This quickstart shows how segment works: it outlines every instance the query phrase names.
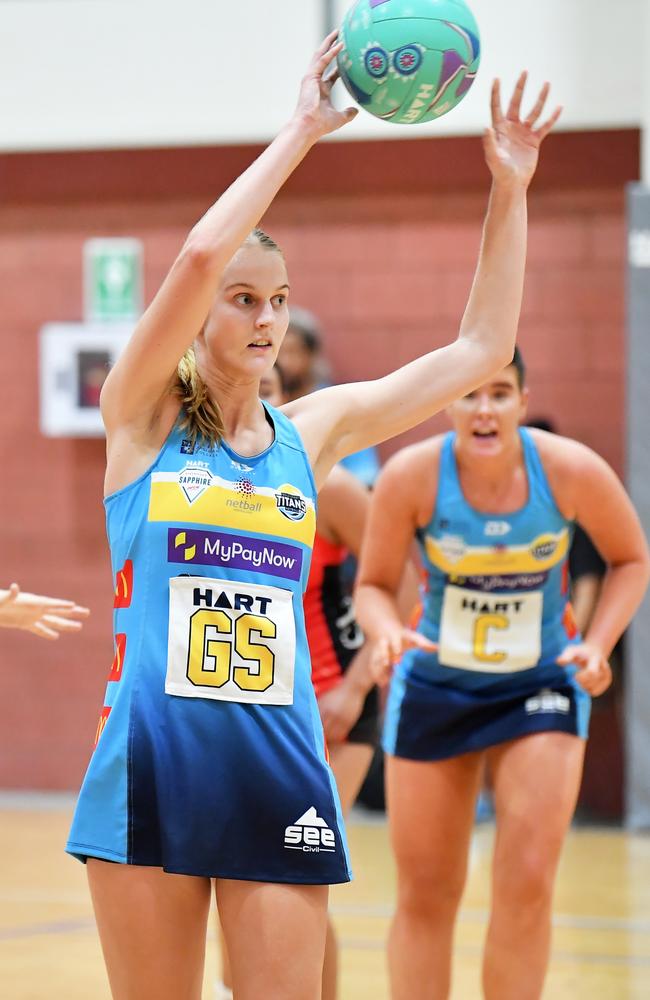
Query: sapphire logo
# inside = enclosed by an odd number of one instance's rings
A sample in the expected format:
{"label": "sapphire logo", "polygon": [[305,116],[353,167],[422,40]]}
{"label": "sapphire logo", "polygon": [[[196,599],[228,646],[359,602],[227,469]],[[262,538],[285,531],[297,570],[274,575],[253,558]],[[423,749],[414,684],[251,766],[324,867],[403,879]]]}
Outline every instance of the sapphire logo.
{"label": "sapphire logo", "polygon": [[467,548],[463,538],[459,536],[446,534],[441,537],[438,542],[439,548],[447,560],[452,563],[460,561],[466,553]]}
{"label": "sapphire logo", "polygon": [[213,477],[208,465],[204,463],[196,462],[192,464],[187,464],[183,470],[178,474],[178,482],[189,503],[192,504],[213,484]]}
{"label": "sapphire logo", "polygon": [[316,808],[312,806],[292,825],[288,826],[285,831],[284,844],[285,848],[302,851],[308,853],[335,852],[336,844],[334,832],[329,828],[324,820],[318,816]]}

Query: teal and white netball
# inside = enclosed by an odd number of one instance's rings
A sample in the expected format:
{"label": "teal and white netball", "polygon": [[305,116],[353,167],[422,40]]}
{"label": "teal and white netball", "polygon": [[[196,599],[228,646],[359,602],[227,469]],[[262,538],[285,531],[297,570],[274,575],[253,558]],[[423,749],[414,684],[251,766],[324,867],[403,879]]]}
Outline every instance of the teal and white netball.
{"label": "teal and white netball", "polygon": [[344,47],[338,57],[341,78],[351,95],[362,108],[380,119],[400,124],[415,124],[433,120],[452,110],[468,92],[476,76],[480,60],[480,44],[478,28],[473,15],[463,0],[356,0],[346,15],[340,32]]}

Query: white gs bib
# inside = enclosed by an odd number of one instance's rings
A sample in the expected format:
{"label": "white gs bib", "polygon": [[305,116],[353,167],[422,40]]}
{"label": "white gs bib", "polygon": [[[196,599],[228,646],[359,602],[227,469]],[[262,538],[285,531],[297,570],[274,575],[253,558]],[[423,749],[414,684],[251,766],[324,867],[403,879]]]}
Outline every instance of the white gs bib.
{"label": "white gs bib", "polygon": [[292,705],[296,644],[293,592],[274,587],[200,577],[182,576],[170,579],[168,658],[165,692],[171,695],[270,705]]}

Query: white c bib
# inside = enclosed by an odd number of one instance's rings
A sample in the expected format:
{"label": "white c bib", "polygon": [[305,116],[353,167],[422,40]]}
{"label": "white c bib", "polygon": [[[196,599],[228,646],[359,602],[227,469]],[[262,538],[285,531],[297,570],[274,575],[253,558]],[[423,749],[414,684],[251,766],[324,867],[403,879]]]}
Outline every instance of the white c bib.
{"label": "white c bib", "polygon": [[532,668],[538,663],[541,653],[541,628],[543,604],[543,595],[541,591],[503,594],[488,594],[447,584],[444,594],[440,627],[438,659],[441,665],[477,671],[505,673]]}

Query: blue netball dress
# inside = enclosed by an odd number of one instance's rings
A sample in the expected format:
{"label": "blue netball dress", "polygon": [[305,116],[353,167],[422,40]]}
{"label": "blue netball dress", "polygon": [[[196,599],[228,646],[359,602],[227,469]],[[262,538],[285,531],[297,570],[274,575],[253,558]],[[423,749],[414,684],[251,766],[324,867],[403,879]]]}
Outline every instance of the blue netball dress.
{"label": "blue netball dress", "polygon": [[557,730],[586,737],[591,700],[575,679],[575,667],[560,667],[555,660],[569,643],[580,641],[569,601],[568,555],[573,525],[558,511],[532,436],[522,427],[520,436],[528,482],[528,502],[512,514],[486,515],[471,508],[462,494],[454,450],[455,434],[445,436],[441,451],[437,500],[431,521],[418,535],[427,579],[418,631],[439,645],[437,654],[408,650],[395,670],[389,694],[383,744],[390,754],[416,760],[442,759],[477,750],[534,732]]}
{"label": "blue netball dress", "polygon": [[129,864],[161,867],[167,872],[260,881],[314,884],[348,882],[350,875],[343,823],[335,783],[327,761],[322,728],[312,685],[302,606],[315,528],[315,487],[304,448],[291,422],[275,409],[266,408],[275,432],[274,443],[258,457],[242,458],[224,444],[214,449],[194,445],[174,428],[152,467],[138,480],[106,498],[107,528],[115,577],[115,653],[93,753],[79,796],[67,850],[82,860],[93,857]]}

